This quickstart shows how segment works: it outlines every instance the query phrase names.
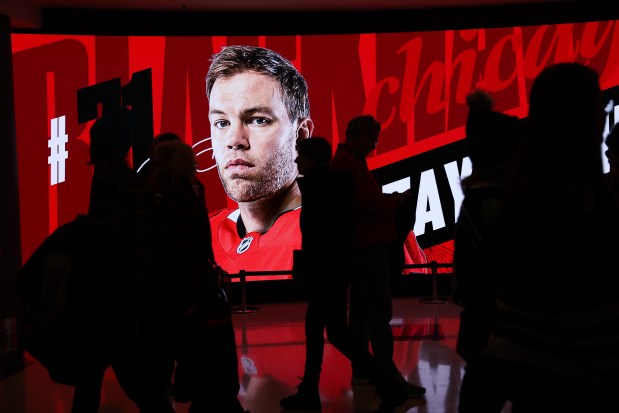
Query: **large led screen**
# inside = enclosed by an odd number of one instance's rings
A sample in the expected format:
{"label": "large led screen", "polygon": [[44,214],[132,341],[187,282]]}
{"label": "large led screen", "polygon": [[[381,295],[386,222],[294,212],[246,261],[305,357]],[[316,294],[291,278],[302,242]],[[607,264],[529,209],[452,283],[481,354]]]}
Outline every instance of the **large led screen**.
{"label": "large led screen", "polygon": [[[335,145],[343,140],[348,120],[362,114],[372,114],[383,124],[377,150],[370,155],[367,162],[386,192],[412,189],[416,205],[412,229],[430,261],[452,263],[453,231],[462,198],[460,180],[471,172],[463,141],[467,108],[464,97],[475,88],[482,87],[493,93],[498,111],[526,118],[529,89],[534,78],[546,65],[563,61],[576,61],[592,67],[599,73],[602,86],[609,100],[607,129],[615,123],[614,102],[619,101],[619,39],[618,20],[569,24],[415,32],[320,35],[252,36],[115,36],[12,34],[15,102],[23,260],[27,259],[44,238],[59,225],[87,211],[92,170],[89,164],[89,128],[106,107],[129,106],[140,116],[140,130],[131,155],[135,170],[147,160],[148,144],[159,132],[175,132],[194,148],[198,163],[199,178],[205,186],[209,212],[237,206],[224,192],[212,154],[205,79],[211,56],[226,45],[241,44],[261,46],[277,51],[291,61],[307,80],[315,136],[327,137]],[[286,268],[246,268],[250,270],[287,270]]]}

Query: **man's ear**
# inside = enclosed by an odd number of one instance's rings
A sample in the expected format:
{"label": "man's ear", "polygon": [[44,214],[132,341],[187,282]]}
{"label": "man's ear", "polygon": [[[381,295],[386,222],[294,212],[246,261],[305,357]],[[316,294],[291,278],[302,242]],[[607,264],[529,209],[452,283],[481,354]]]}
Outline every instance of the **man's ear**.
{"label": "man's ear", "polygon": [[297,141],[311,137],[314,127],[313,121],[309,118],[305,118],[299,122],[299,126],[297,130]]}

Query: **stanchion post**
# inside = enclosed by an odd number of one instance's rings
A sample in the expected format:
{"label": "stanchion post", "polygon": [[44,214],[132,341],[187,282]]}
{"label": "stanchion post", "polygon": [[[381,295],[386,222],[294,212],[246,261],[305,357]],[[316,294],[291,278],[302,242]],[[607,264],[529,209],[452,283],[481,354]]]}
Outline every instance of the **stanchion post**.
{"label": "stanchion post", "polygon": [[449,299],[445,297],[439,297],[438,294],[438,280],[437,282],[438,265],[436,261],[431,261],[430,266],[432,273],[431,272],[432,282],[432,298],[424,298],[420,299],[421,302],[427,304],[443,304],[449,302]]}
{"label": "stanchion post", "polygon": [[240,279],[241,297],[241,307],[232,307],[230,312],[237,314],[257,313],[260,310],[256,307],[247,307],[246,290],[246,270],[240,270],[239,275]]}

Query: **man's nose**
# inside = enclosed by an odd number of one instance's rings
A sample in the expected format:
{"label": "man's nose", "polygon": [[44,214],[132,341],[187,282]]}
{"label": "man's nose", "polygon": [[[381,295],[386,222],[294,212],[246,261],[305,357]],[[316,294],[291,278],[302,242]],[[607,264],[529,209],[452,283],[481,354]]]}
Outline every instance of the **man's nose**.
{"label": "man's nose", "polygon": [[238,150],[245,149],[249,149],[249,139],[246,130],[241,126],[231,126],[228,132],[226,145],[228,149]]}

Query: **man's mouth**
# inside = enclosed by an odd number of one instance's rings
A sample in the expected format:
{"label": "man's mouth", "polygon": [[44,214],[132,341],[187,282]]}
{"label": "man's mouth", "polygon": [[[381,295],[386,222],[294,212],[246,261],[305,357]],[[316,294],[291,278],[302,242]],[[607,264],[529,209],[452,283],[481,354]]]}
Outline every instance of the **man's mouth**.
{"label": "man's mouth", "polygon": [[227,162],[225,167],[226,169],[232,172],[238,172],[245,171],[255,166],[251,163],[242,159],[238,158],[234,159]]}

